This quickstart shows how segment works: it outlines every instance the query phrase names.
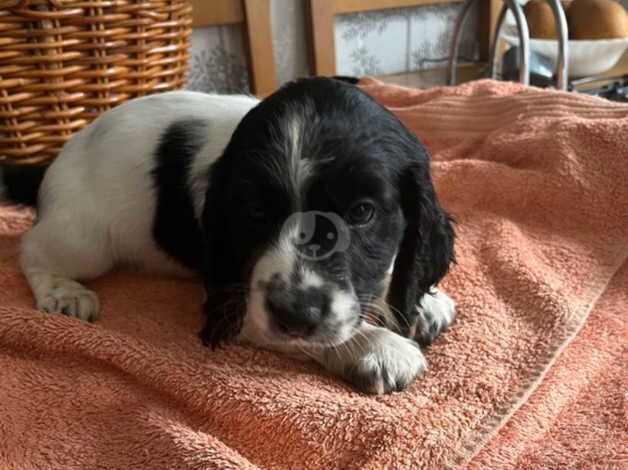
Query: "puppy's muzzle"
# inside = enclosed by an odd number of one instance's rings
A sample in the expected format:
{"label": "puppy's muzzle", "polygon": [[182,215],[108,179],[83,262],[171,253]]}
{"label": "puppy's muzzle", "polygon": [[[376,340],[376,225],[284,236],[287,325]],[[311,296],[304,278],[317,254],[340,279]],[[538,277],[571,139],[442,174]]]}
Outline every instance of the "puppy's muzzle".
{"label": "puppy's muzzle", "polygon": [[274,289],[267,293],[266,305],[276,328],[280,333],[297,338],[308,338],[315,334],[318,326],[322,324],[329,315],[331,299],[323,289],[310,287],[305,289],[293,288],[289,290],[279,289]]}

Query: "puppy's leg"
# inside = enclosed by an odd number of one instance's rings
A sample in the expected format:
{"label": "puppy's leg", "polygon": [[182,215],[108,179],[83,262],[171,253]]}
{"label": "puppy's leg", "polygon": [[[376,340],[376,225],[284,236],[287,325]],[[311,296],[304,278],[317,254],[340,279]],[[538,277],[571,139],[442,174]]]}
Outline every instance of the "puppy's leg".
{"label": "puppy's leg", "polygon": [[395,333],[388,329],[364,323],[353,337],[346,342],[335,347],[314,352],[314,358],[327,369],[343,378],[361,391],[373,394],[380,394],[403,390],[418,375],[426,369],[426,363],[423,355],[416,343]]}
{"label": "puppy's leg", "polygon": [[425,346],[430,344],[453,322],[456,313],[454,301],[438,288],[432,287],[431,292],[424,295],[417,306],[417,318],[415,327],[413,337],[420,345]]}
{"label": "puppy's leg", "polygon": [[107,251],[104,236],[92,227],[81,226],[76,217],[55,214],[54,218],[46,215],[23,236],[20,261],[24,273],[36,299],[37,308],[47,312],[58,312],[85,320],[92,320],[96,318],[100,307],[97,295],[75,280],[91,279],[110,269],[113,263],[111,257]]}

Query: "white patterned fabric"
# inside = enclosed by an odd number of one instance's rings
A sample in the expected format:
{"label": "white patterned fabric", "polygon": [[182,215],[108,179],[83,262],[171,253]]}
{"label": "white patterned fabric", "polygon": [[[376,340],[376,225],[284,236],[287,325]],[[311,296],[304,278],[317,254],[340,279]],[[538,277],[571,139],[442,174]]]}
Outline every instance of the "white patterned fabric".
{"label": "white patterned fabric", "polygon": [[[367,12],[337,16],[335,22],[336,64],[338,74],[359,76],[392,73],[429,68],[446,64],[448,56],[448,50],[455,20],[461,4],[441,4],[388,10]],[[472,14],[465,26],[460,51],[461,56],[470,59],[476,59],[478,46],[476,39],[476,15]]]}

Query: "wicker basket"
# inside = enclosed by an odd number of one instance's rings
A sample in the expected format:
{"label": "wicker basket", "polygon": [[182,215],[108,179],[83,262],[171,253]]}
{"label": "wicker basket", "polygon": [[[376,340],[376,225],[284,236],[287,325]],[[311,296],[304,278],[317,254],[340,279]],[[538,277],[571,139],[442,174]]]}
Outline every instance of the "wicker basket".
{"label": "wicker basket", "polygon": [[72,134],[103,112],[132,97],[179,88],[185,83],[191,27],[191,6],[186,0],[0,0],[0,163],[25,164],[43,164],[53,159]]}

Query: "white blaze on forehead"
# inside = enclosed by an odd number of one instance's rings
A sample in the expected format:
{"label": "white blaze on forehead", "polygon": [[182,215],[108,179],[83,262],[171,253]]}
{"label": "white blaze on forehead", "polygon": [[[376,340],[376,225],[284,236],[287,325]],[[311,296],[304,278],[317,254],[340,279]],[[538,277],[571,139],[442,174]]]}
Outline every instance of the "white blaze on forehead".
{"label": "white blaze on forehead", "polygon": [[313,163],[308,159],[308,155],[304,155],[304,141],[307,125],[313,126],[314,123],[306,121],[308,116],[313,115],[311,104],[307,102],[291,105],[280,119],[279,126],[281,130],[280,135],[281,142],[277,143],[289,164],[291,176],[295,189],[299,192],[312,171]]}
{"label": "white blaze on forehead", "polygon": [[302,158],[297,165],[295,183],[296,188],[300,192],[304,184],[308,177],[312,174],[313,170],[313,165],[312,161],[306,158]]}
{"label": "white blaze on forehead", "polygon": [[284,133],[287,155],[293,163],[293,167],[295,167],[297,162],[301,159],[302,146],[304,126],[303,118],[294,111],[292,111],[283,119],[287,119],[284,125]]}

